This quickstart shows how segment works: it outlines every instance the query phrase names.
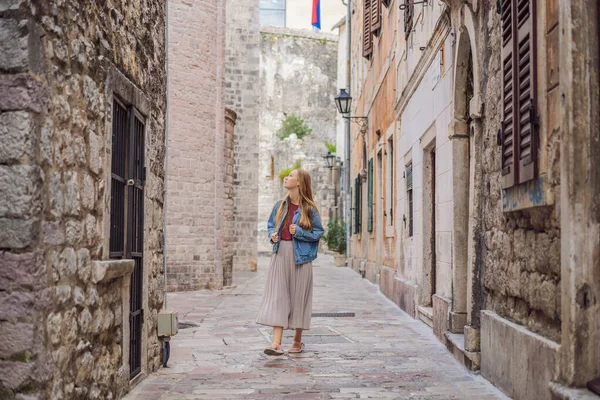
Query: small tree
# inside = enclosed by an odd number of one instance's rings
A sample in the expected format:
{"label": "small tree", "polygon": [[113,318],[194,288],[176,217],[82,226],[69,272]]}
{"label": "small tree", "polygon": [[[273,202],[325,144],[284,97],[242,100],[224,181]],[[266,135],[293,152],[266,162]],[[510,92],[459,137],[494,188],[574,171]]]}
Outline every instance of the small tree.
{"label": "small tree", "polygon": [[300,139],[312,133],[312,129],[308,127],[308,126],[304,120],[294,115],[290,115],[284,114],[286,118],[283,122],[281,128],[277,132],[277,136],[281,141],[288,137],[293,133]]}
{"label": "small tree", "polygon": [[334,218],[329,220],[326,231],[323,238],[327,245],[329,249],[338,253],[344,254],[346,250],[346,225],[344,221],[340,218]]}

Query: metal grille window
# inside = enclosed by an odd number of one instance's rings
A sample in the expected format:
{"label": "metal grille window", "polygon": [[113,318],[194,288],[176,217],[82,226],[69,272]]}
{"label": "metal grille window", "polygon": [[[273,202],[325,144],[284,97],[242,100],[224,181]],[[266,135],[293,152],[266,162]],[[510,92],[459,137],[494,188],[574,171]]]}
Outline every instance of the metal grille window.
{"label": "metal grille window", "polygon": [[111,181],[110,246],[110,257],[131,259],[135,260],[135,268],[131,278],[130,297],[130,347],[129,362],[131,379],[141,372],[142,337],[143,317],[142,297],[143,279],[143,247],[145,162],[144,158],[145,148],[145,128],[144,119],[133,106],[127,107],[115,98],[113,104]]}
{"label": "metal grille window", "polygon": [[261,26],[269,26],[286,27],[286,0],[260,0],[260,22]]}
{"label": "metal grille window", "polygon": [[409,237],[413,237],[413,180],[412,167],[412,163],[406,166],[406,185],[408,204],[408,233]]}
{"label": "metal grille window", "polygon": [[124,256],[125,236],[125,200],[127,165],[127,152],[128,112],[124,105],[115,99],[113,105],[112,138],[112,155],[111,178],[111,210],[110,219],[111,223],[110,234],[110,242],[109,249],[111,258],[121,258]]}

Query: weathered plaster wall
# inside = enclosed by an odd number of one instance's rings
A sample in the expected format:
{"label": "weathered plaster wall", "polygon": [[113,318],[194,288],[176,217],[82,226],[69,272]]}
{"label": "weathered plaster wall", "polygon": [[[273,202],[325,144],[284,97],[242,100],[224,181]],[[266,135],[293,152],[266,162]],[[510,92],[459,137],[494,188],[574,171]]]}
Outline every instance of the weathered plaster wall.
{"label": "weathered plaster wall", "polygon": [[146,317],[142,335],[142,376],[158,368],[161,353],[156,331],[156,314],[163,304],[162,248],[163,210],[165,91],[165,6],[161,1],[90,2],[84,7],[77,1],[50,2],[14,0],[0,3],[0,135],[3,143],[0,158],[0,328],[0,397],[53,399],[68,398],[104,399],[121,397],[129,388],[128,343],[129,286],[127,278],[100,280],[98,262],[108,258],[110,190],[112,102],[113,93],[126,103],[138,106],[146,121],[146,157],[144,275],[143,305]]}
{"label": "weathered plaster wall", "polygon": [[[311,175],[315,198],[325,225],[335,201],[334,189],[335,183],[330,177],[330,171],[325,166],[325,160],[321,157],[328,152],[324,141],[335,143],[336,133],[336,110],[333,99],[336,93],[337,73],[337,37],[333,35],[317,34],[281,28],[263,28],[261,47],[261,90],[260,135],[258,233],[259,251],[266,252],[270,250],[266,228],[268,218],[275,202],[283,197],[285,192],[278,177],[280,171],[293,166],[294,162],[298,159],[302,160],[302,168],[307,170]],[[285,117],[284,113],[293,114],[305,120],[313,132],[302,140],[292,139],[281,141],[276,137],[276,133]]]}

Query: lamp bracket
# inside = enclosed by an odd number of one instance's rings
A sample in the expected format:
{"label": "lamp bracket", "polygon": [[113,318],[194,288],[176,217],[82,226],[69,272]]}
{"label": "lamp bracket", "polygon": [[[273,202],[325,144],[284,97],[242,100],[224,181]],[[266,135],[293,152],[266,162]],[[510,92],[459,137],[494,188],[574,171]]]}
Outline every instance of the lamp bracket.
{"label": "lamp bracket", "polygon": [[429,1],[427,0],[423,1],[415,2],[410,2],[410,4],[400,4],[399,7],[400,10],[406,10],[410,5],[423,4],[423,6],[427,6],[429,5]]}
{"label": "lamp bracket", "polygon": [[364,134],[367,132],[368,124],[368,117],[361,117],[347,116],[343,116],[343,118],[348,119],[352,122],[358,124],[360,128],[360,132]]}

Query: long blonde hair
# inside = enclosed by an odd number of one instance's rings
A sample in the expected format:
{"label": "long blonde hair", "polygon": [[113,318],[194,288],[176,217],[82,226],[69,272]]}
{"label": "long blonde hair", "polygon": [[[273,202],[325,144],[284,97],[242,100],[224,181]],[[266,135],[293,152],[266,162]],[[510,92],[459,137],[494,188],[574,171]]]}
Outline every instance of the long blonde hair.
{"label": "long blonde hair", "polygon": [[[317,213],[318,211],[317,206],[313,199],[312,185],[309,173],[301,169],[297,169],[297,178],[299,186],[301,217],[299,222],[299,226],[307,230],[312,231],[312,222],[310,216],[310,211],[312,207]],[[281,203],[276,214],[276,226],[279,226],[283,213],[285,203],[289,201],[289,195],[287,195]]]}

